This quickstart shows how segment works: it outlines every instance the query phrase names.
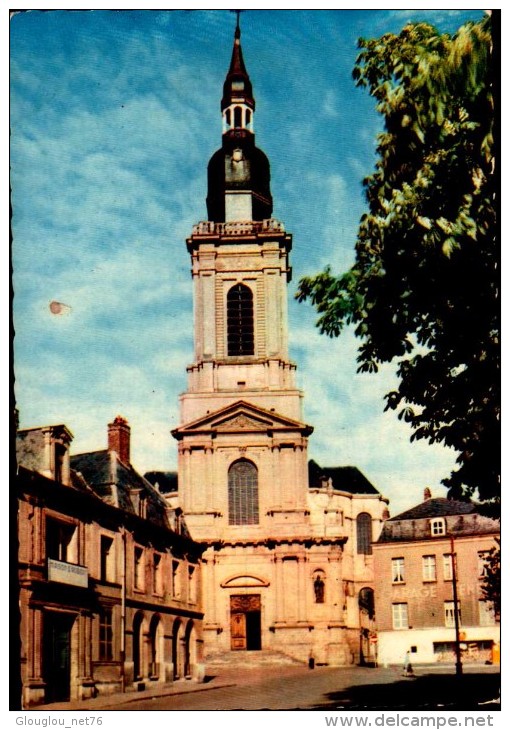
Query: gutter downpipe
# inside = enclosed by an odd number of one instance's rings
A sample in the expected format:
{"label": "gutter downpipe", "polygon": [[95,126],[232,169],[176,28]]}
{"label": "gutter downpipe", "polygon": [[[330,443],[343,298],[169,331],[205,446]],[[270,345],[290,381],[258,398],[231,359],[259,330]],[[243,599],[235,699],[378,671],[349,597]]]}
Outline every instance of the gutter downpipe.
{"label": "gutter downpipe", "polygon": [[126,639],[125,635],[126,633],[126,533],[125,528],[123,525],[121,529],[122,543],[122,564],[121,587],[121,647],[120,652],[121,668],[121,692],[124,693],[126,688],[125,665],[125,657],[126,653],[125,649]]}

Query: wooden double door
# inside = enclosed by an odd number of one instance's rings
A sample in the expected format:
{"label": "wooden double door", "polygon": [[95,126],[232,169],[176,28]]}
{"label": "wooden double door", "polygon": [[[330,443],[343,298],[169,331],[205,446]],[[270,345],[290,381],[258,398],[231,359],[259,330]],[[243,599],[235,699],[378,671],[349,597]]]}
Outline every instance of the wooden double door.
{"label": "wooden double door", "polygon": [[261,600],[260,595],[254,595],[231,595],[230,600],[231,646],[232,650],[261,650]]}

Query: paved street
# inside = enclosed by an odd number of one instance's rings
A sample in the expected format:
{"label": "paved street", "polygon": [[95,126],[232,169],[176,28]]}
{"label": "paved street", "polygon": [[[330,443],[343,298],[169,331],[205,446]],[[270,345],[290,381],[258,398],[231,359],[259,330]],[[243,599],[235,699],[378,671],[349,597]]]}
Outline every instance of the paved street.
{"label": "paved street", "polygon": [[39,709],[108,710],[289,710],[377,709],[396,710],[429,709],[470,710],[499,710],[499,704],[491,702],[499,696],[499,667],[486,666],[466,667],[464,675],[458,682],[452,667],[425,667],[416,669],[416,678],[403,678],[400,667],[371,669],[358,667],[346,668],[319,667],[313,670],[300,666],[219,669],[204,684],[198,685],[189,682],[176,682],[170,690],[156,689],[137,695],[127,694],[80,703],[45,706]]}

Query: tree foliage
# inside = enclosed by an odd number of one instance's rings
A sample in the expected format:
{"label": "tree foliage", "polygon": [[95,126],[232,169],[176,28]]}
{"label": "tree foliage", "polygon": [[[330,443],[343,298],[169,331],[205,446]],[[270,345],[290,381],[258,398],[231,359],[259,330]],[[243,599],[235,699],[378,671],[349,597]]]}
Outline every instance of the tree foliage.
{"label": "tree foliage", "polygon": [[489,553],[485,562],[485,571],[481,587],[483,599],[493,604],[494,612],[499,619],[501,607],[501,563],[500,540],[496,538],[497,547],[492,548]]}
{"label": "tree foliage", "polygon": [[317,325],[322,333],[338,337],[344,326],[352,323],[361,342],[358,355],[359,371],[376,372],[381,362],[397,362],[398,389],[386,395],[386,405],[412,426],[412,439],[426,439],[431,443],[440,442],[458,451],[457,468],[443,481],[452,497],[468,497],[477,491],[481,500],[499,501],[499,357],[498,250],[496,210],[497,178],[493,153],[494,100],[491,19],[488,15],[481,22],[464,24],[455,35],[442,34],[426,23],[408,24],[399,35],[387,34],[376,40],[359,40],[360,51],[353,74],[357,86],[368,88],[384,118],[384,132],[379,135],[375,172],[363,181],[369,210],[361,219],[356,245],[356,261],[349,271],[336,277],[329,267],[317,275],[301,279],[296,297],[301,301],[310,299],[320,315]]}

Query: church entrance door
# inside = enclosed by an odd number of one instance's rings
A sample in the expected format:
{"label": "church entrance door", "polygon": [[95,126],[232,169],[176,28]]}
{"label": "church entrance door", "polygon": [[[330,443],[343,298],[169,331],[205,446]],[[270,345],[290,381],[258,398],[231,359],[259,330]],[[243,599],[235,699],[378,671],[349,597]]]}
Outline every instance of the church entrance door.
{"label": "church entrance door", "polygon": [[231,650],[261,650],[261,602],[260,595],[233,595],[230,597],[231,619]]}

